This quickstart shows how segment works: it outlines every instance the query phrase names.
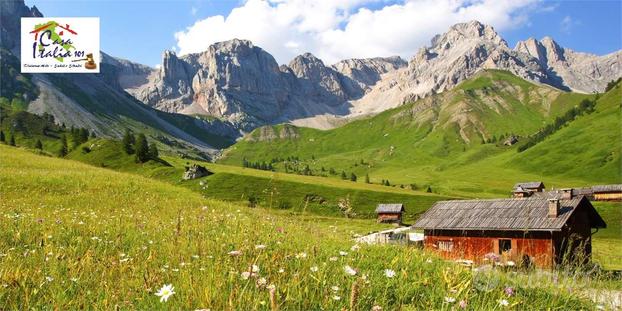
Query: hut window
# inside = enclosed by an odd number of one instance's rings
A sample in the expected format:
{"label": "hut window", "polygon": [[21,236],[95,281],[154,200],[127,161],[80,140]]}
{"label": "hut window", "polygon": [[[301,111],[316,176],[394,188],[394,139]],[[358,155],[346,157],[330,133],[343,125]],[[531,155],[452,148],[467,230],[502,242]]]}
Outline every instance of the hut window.
{"label": "hut window", "polygon": [[444,251],[451,252],[453,249],[453,241],[440,241],[439,240],[438,245],[439,250]]}
{"label": "hut window", "polygon": [[503,254],[505,252],[510,252],[511,250],[511,244],[512,244],[510,239],[500,239],[499,242],[499,254]]}

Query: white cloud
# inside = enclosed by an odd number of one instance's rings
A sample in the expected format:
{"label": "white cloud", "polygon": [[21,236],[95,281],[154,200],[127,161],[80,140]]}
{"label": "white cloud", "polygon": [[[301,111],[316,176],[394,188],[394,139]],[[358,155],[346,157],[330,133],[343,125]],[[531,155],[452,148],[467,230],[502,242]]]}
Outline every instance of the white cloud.
{"label": "white cloud", "polygon": [[[385,0],[248,0],[231,11],[228,16],[216,15],[198,21],[193,25],[175,34],[180,55],[204,51],[210,44],[235,38],[250,40],[273,55],[279,63],[287,63],[295,56],[305,52],[311,52],[328,63],[333,63],[341,59],[399,55],[407,59],[414,55],[418,48],[427,44],[434,35],[445,31],[455,23],[476,20],[493,25],[498,31],[525,24],[529,13],[538,5],[538,0],[402,0],[390,5]],[[379,2],[372,5],[373,9],[368,8],[372,2]]]}
{"label": "white cloud", "polygon": [[572,29],[575,25],[580,25],[580,21],[577,21],[573,20],[571,16],[565,16],[560,23],[560,28],[561,32],[568,34],[570,34]]}

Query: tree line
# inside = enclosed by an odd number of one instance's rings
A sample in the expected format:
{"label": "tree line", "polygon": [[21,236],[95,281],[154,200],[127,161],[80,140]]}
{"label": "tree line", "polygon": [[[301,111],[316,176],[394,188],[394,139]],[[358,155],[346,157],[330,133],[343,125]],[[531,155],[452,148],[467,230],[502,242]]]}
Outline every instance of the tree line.
{"label": "tree line", "polygon": [[139,133],[136,135],[127,128],[122,139],[122,143],[123,151],[129,155],[134,154],[137,163],[144,163],[150,160],[159,160],[159,152],[156,144],[154,143],[149,144],[146,137],[144,133]]}
{"label": "tree line", "polygon": [[595,109],[596,102],[591,100],[585,99],[580,102],[578,106],[574,107],[567,111],[564,115],[556,117],[553,123],[547,125],[541,129],[535,134],[528,137],[527,141],[517,148],[518,152],[522,152],[542,141],[546,138],[554,133],[570,122],[574,120],[578,117],[586,113],[588,114],[592,113]]}

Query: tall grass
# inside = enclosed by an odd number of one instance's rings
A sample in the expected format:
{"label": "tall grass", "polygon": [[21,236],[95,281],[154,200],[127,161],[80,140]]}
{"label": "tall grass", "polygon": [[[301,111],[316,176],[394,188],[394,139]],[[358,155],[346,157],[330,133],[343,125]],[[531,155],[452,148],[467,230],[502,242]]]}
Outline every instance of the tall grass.
{"label": "tall grass", "polygon": [[[360,224],[361,220],[334,219],[338,226],[329,226],[313,218],[302,218],[205,199],[190,190],[128,174],[118,173],[65,160],[37,156],[17,149],[0,145],[0,262],[0,305],[7,309],[188,309],[209,308],[213,310],[336,310],[345,309],[368,310],[374,307],[385,310],[458,309],[461,303],[474,310],[506,308],[501,303],[517,309],[588,309],[594,307],[592,303],[551,282],[540,282],[537,287],[524,286],[514,280],[511,272],[494,271],[495,281],[482,287],[477,272],[468,267],[445,262],[419,249],[383,246],[358,246],[351,241],[353,224]],[[172,284],[176,293],[162,303],[155,294],[164,284]],[[394,270],[395,276],[387,277],[386,269]]]}

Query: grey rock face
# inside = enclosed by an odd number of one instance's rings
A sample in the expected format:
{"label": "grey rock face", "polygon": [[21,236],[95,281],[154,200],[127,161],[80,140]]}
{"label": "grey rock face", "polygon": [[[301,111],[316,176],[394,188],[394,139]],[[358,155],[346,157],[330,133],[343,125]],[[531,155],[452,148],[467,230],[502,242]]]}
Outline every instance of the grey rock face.
{"label": "grey rock face", "polygon": [[41,17],[44,15],[34,6],[31,8],[25,5],[23,0],[2,0],[0,3],[0,46],[1,46],[9,50],[18,57],[20,57],[20,35],[19,35],[21,27],[20,21],[20,17]]}
{"label": "grey rock face", "polygon": [[186,169],[182,177],[183,180],[190,180],[195,179],[206,176],[212,175],[213,173],[203,166],[195,164],[192,164],[190,167],[186,167]]}
{"label": "grey rock face", "polygon": [[366,64],[366,60],[351,60],[358,68],[350,68],[349,63],[340,64],[337,68],[326,65],[316,57],[308,53],[298,56],[287,66],[279,66],[271,55],[249,41],[235,39],[214,44],[205,52],[178,57],[173,52],[165,51],[161,69],[152,73],[146,84],[129,92],[148,105],[164,111],[207,115],[232,122],[244,130],[250,130],[262,125],[288,121],[293,119],[307,117],[327,112],[342,114],[348,112],[344,107],[348,101],[362,96],[372,83],[378,81],[380,74],[397,66],[404,65],[399,59],[375,59]]}
{"label": "grey rock face", "polygon": [[618,51],[604,56],[598,56],[591,54],[576,52],[570,49],[560,47],[551,37],[544,37],[541,41],[531,38],[517,43],[515,51],[526,54],[538,60],[540,64],[548,73],[552,78],[558,80],[563,87],[576,91],[588,93],[595,92],[602,92],[608,82],[616,79],[622,75],[622,51]]}

